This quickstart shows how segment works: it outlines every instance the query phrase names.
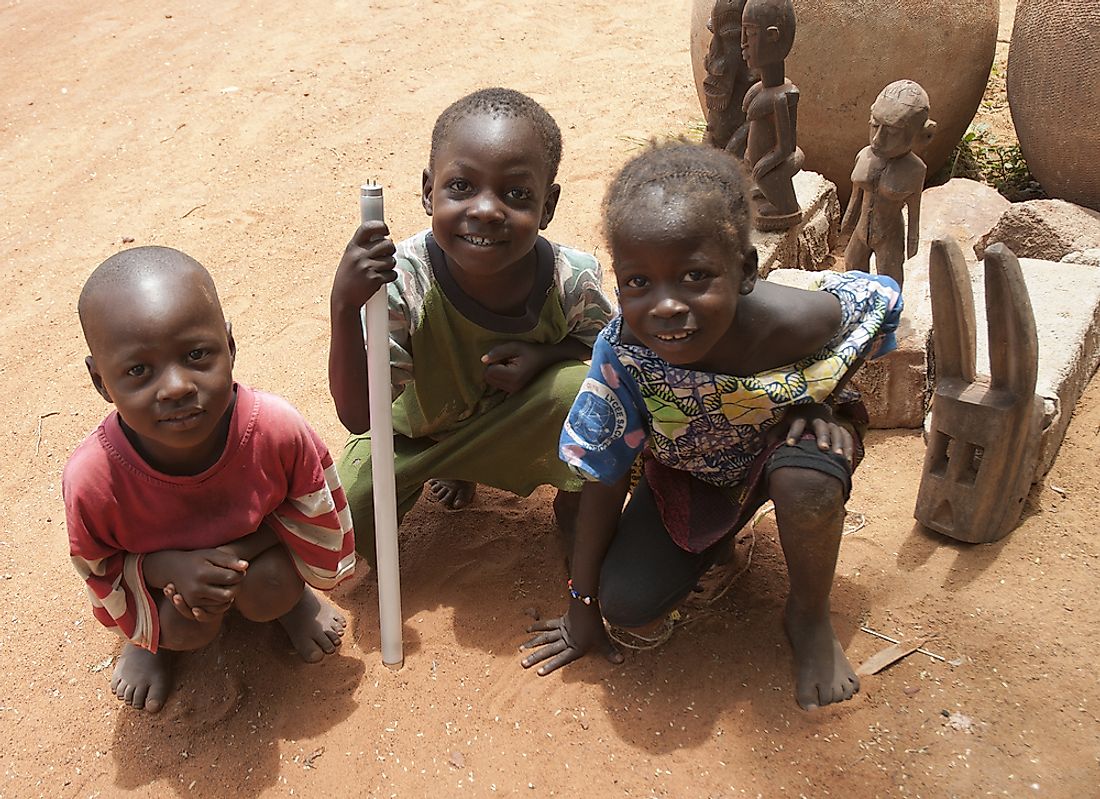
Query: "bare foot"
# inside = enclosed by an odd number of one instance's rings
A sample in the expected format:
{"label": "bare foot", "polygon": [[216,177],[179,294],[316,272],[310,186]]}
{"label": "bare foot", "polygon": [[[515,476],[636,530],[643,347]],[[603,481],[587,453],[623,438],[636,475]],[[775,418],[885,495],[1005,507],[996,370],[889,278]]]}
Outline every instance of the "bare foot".
{"label": "bare foot", "polygon": [[800,614],[792,611],[789,602],[784,612],[784,627],[793,649],[796,672],[796,700],[803,709],[810,710],[826,705],[850,699],[859,689],[860,683],[834,633],[827,611],[823,617],[819,614]]}
{"label": "bare foot", "polygon": [[154,654],[127,641],[124,646],[114,670],[111,682],[111,689],[119,700],[136,709],[143,709],[151,713],[157,713],[163,706],[166,698],[172,687],[172,653],[163,649]]}
{"label": "bare foot", "polygon": [[429,495],[449,510],[458,510],[466,507],[472,502],[476,489],[476,483],[467,481],[457,480],[432,479],[427,482]]}
{"label": "bare foot", "polygon": [[346,625],[346,619],[329,603],[320,599],[310,586],[306,585],[300,600],[291,610],[278,619],[288,634],[296,651],[307,662],[318,662],[327,654],[332,654],[340,644]]}

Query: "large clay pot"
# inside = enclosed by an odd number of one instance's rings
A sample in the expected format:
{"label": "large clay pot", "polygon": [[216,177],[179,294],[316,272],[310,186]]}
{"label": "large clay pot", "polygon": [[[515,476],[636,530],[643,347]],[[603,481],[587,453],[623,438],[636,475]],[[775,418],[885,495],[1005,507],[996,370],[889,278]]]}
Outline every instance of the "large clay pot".
{"label": "large clay pot", "polygon": [[[931,118],[938,122],[937,134],[923,154],[930,174],[942,167],[970,123],[983,95],[995,52],[1000,0],[794,0],[797,24],[794,46],[786,64],[786,75],[800,88],[797,140],[805,155],[804,169],[820,172],[836,184],[843,199],[850,195],[850,176],[856,155],[867,144],[870,107],[881,90],[889,83],[906,77],[923,85],[931,100]],[[691,27],[691,59],[702,106],[703,60],[711,38],[705,26],[714,0],[693,0]],[[1098,0],[1075,0],[1078,6]]]}
{"label": "large clay pot", "polygon": [[1100,2],[1096,0],[1018,0],[1010,48],[1007,82],[1009,105],[1022,152],[1033,175],[1049,195],[1100,210]]}

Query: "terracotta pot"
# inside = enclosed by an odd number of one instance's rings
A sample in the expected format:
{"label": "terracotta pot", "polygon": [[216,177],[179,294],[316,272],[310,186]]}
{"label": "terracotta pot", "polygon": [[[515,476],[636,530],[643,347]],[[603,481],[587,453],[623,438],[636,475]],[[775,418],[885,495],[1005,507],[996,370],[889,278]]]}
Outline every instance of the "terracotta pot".
{"label": "terracotta pot", "polygon": [[1029,169],[1049,195],[1100,210],[1100,4],[1095,0],[1019,0],[1011,40],[1007,81],[1010,109],[1020,145]]}
{"label": "terracotta pot", "polygon": [[[995,52],[1000,0],[794,0],[797,28],[793,49],[786,63],[787,76],[800,88],[797,139],[806,156],[804,169],[820,172],[836,184],[843,199],[850,195],[850,174],[858,151],[867,144],[870,107],[880,91],[891,81],[906,78],[919,82],[930,95],[932,119],[938,122],[937,134],[922,156],[931,175],[941,167],[962,137],[982,98]],[[705,25],[714,0],[693,0],[690,41],[695,82],[702,107],[703,60],[711,39]],[[1097,0],[1076,0],[1078,4],[1093,3]]]}

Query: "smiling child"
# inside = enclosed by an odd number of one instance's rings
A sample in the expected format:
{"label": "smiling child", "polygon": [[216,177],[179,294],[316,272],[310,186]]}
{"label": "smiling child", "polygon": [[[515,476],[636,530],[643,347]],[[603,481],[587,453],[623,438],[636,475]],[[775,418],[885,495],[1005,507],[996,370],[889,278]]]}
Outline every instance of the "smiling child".
{"label": "smiling child", "polygon": [[[595,649],[616,663],[622,658],[607,636],[602,619],[622,627],[641,627],[660,618],[690,594],[708,567],[728,561],[733,537],[767,499],[773,500],[791,588],[783,620],[794,653],[797,703],[807,709],[850,698],[860,685],[834,633],[829,616],[829,598],[853,469],[862,453],[855,422],[866,417],[858,400],[842,391],[845,383],[863,360],[892,350],[902,302],[893,280],[856,273],[824,273],[819,290],[806,291],[757,280],[757,255],[749,240],[745,179],[733,158],[713,148],[680,142],[652,147],[625,165],[604,200],[605,224],[622,310],[597,339],[589,375],[562,430],[560,455],[585,477],[568,588],[571,600],[566,616],[534,625],[523,664],[545,675]],[[632,463],[641,453],[644,473],[624,509]]]}
{"label": "smiling child", "polygon": [[90,354],[85,361],[95,389],[116,408],[74,452],[64,471],[63,487],[72,562],[86,582],[95,617],[127,639],[110,684],[117,697],[135,708],[159,711],[171,688],[171,652],[199,649],[214,639],[231,607],[253,621],[279,621],[302,659],[315,662],[339,646],[346,620],[309,587],[328,589],[350,574],[354,566],[353,533],[336,469],[324,444],[295,409],[283,400],[232,381],[235,344],[209,273],[188,255],[165,247],[140,247],[121,252],[103,262],[86,281],[77,307]]}
{"label": "smiling child", "polygon": [[540,235],[553,218],[561,190],[555,179],[561,156],[561,134],[552,117],[536,101],[512,89],[492,88],[470,94],[445,109],[434,126],[428,167],[423,174],[421,199],[432,226],[394,247],[384,222],[363,224],[349,244],[337,270],[331,296],[330,388],[342,423],[352,432],[339,466],[357,532],[357,551],[374,563],[374,550],[368,395],[362,309],[369,297],[386,284],[389,306],[395,464],[399,518],[413,506],[427,481],[434,495],[453,509],[470,502],[476,482],[525,495],[544,483],[558,488],[555,511],[561,526],[570,526],[582,481],[556,457],[560,425],[586,373],[592,342],[610,317],[610,305],[601,292],[599,263],[591,255],[549,242]]}

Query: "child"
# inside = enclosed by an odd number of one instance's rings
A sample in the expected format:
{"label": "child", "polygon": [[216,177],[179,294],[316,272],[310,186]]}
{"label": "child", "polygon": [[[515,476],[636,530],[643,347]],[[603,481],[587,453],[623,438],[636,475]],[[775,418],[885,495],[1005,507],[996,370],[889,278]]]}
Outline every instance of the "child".
{"label": "child", "polygon": [[126,249],[103,262],[87,280],[79,298],[79,317],[91,355],[85,361],[95,389],[116,408],[76,450],[65,467],[63,485],[72,562],[87,584],[95,618],[128,638],[113,675],[112,691],[130,706],[157,712],[171,689],[170,652],[196,650],[213,640],[231,606],[253,621],[279,620],[302,659],[315,662],[339,646],[346,619],[308,587],[331,588],[351,573],[354,564],[353,533],[335,468],[323,442],[288,402],[232,381],[235,343],[210,276],[202,266],[181,252],[160,246]]}
{"label": "child", "polygon": [[[604,201],[605,227],[620,295],[621,313],[603,332],[595,345],[590,372],[563,428],[560,455],[590,480],[583,489],[569,589],[572,600],[566,616],[530,628],[541,633],[521,647],[538,649],[521,662],[544,675],[596,648],[616,663],[623,659],[607,638],[601,615],[619,627],[639,627],[659,618],[689,594],[707,568],[728,558],[733,537],[765,500],[773,500],[791,586],[783,621],[795,655],[797,701],[807,709],[850,698],[859,685],[829,622],[829,597],[853,468],[861,449],[851,424],[863,407],[838,392],[863,359],[891,350],[902,303],[892,280],[853,273],[824,273],[819,291],[806,291],[757,280],[757,255],[748,238],[749,209],[741,170],[725,152],[681,142],[650,148],[627,164],[613,182]],[[643,452],[644,474],[624,510],[631,464]]]}
{"label": "child", "polygon": [[587,371],[592,342],[611,316],[609,303],[601,292],[599,264],[592,256],[549,242],[538,235],[552,220],[561,190],[555,179],[561,155],[561,134],[554,120],[536,101],[516,91],[494,87],[475,92],[448,106],[435,123],[428,166],[422,179],[422,202],[433,226],[394,247],[382,222],[364,224],[355,234],[338,266],[331,297],[330,388],[342,423],[352,432],[339,465],[357,533],[357,550],[373,564],[375,555],[368,398],[362,307],[386,282],[390,315],[390,357],[393,376],[396,486],[399,519],[414,505],[426,481],[447,506],[458,509],[472,498],[473,483],[484,483],[525,496],[542,483],[559,488],[554,509],[561,525],[568,527],[582,482],[555,455],[561,423]]}

